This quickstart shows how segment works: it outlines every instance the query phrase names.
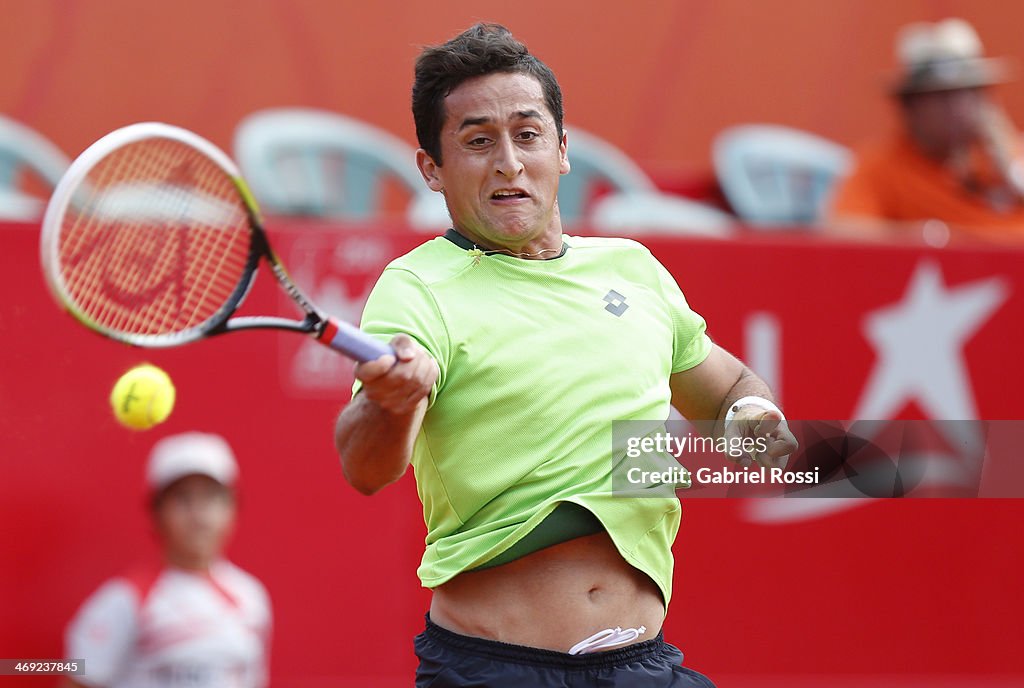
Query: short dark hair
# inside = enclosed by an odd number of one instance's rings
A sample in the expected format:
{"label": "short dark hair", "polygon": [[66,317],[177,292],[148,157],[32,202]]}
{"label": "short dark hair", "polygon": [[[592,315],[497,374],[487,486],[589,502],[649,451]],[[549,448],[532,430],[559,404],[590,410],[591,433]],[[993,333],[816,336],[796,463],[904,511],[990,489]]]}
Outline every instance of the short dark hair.
{"label": "short dark hair", "polygon": [[513,36],[505,26],[492,23],[478,23],[442,45],[424,48],[416,62],[414,83],[412,90],[412,107],[418,143],[437,164],[441,165],[440,135],[445,118],[444,99],[463,82],[471,78],[497,72],[522,73],[535,77],[542,86],[545,102],[555,121],[559,139],[561,139],[564,114],[561,89],[551,69],[528,51],[527,47]]}

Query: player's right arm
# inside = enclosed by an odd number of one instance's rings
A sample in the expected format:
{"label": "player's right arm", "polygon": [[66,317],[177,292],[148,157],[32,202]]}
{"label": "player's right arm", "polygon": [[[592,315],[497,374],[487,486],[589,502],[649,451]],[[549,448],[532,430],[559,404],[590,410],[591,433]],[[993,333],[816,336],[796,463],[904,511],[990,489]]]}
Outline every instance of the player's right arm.
{"label": "player's right arm", "polygon": [[340,456],[345,479],[359,492],[369,496],[397,480],[405,473],[410,462],[414,443],[427,407],[430,392],[438,376],[438,366],[427,351],[407,335],[398,334],[390,342],[397,356],[385,356],[373,361],[361,363],[356,368],[356,377],[363,383],[360,391],[339,415],[335,431],[335,444]]}

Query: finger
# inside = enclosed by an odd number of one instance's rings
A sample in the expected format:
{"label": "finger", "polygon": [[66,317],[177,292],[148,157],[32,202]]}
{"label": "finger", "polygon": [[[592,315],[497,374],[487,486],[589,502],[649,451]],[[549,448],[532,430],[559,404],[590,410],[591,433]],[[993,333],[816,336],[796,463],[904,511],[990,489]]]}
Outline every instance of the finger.
{"label": "finger", "polygon": [[761,437],[768,436],[776,431],[782,421],[781,416],[771,411],[766,411],[754,428],[754,435]]}
{"label": "finger", "polygon": [[396,413],[408,413],[415,409],[416,405],[429,395],[433,386],[424,379],[422,370],[416,370],[422,367],[422,363],[413,362],[409,364],[399,364],[406,368],[401,371],[401,377],[388,387],[380,402]]}
{"label": "finger", "polygon": [[797,439],[789,429],[787,424],[783,422],[776,431],[775,433],[769,436],[769,440],[773,442],[778,442],[781,446],[786,448],[787,453],[793,453],[799,449],[799,443]]}
{"label": "finger", "polygon": [[766,452],[761,455],[761,465],[771,468],[784,468],[788,465],[789,454],[785,454],[780,456],[771,455],[773,454]]}
{"label": "finger", "polygon": [[396,354],[398,360],[403,362],[410,361],[415,357],[418,347],[416,343],[412,338],[405,334],[399,334],[392,338],[390,343]]}
{"label": "finger", "polygon": [[397,404],[400,413],[411,413],[423,399],[427,397],[427,394],[423,393],[422,390],[417,389],[409,394]]}
{"label": "finger", "polygon": [[436,364],[430,356],[417,355],[411,361],[399,363],[384,376],[376,380],[374,385],[368,385],[367,390],[372,392],[371,399],[380,405],[394,412],[403,412],[409,410],[430,393],[438,373]]}
{"label": "finger", "polygon": [[768,438],[762,438],[762,445],[763,449],[757,448],[750,452],[750,453],[757,465],[764,467],[777,467],[775,459],[778,454],[778,450],[775,446],[776,440]]}
{"label": "finger", "polygon": [[408,383],[405,387],[404,391],[407,396],[418,401],[430,393],[433,387],[436,376],[432,363],[429,359],[419,361],[416,365],[415,369],[411,371]]}
{"label": "finger", "polygon": [[784,468],[787,466],[790,454],[785,454],[778,456],[773,455],[767,452],[763,452],[757,455],[757,462],[759,466],[774,468]]}
{"label": "finger", "polygon": [[793,443],[781,438],[772,438],[767,441],[764,453],[774,458],[788,455],[793,453],[796,448]]}
{"label": "finger", "polygon": [[431,368],[430,373],[429,380],[431,387],[436,383],[440,376],[440,368],[438,363],[432,356],[428,356],[430,368]]}
{"label": "finger", "polygon": [[394,366],[396,362],[396,357],[388,354],[371,361],[364,362],[357,365],[355,369],[355,377],[364,383],[371,382],[387,374]]}
{"label": "finger", "polygon": [[364,393],[370,401],[382,408],[390,411],[394,409],[397,401],[397,396],[393,388],[387,387],[383,387],[371,385],[367,385],[364,389]]}
{"label": "finger", "polygon": [[793,443],[783,439],[775,439],[770,441],[763,455],[769,466],[783,468],[788,464],[790,458],[796,449],[796,447]]}
{"label": "finger", "polygon": [[397,415],[402,415],[411,411],[423,396],[415,393],[410,393],[407,389],[395,388],[374,395],[369,398],[382,409]]}
{"label": "finger", "polygon": [[731,452],[725,452],[724,455],[727,461],[741,465],[743,465],[742,462],[745,457],[745,454],[735,454]]}

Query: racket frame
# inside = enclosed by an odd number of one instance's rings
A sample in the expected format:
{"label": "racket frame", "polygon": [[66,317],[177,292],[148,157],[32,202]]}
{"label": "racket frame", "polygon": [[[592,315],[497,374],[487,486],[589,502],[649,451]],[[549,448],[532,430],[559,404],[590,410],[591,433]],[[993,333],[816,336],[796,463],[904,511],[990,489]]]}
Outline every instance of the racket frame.
{"label": "racket frame", "polygon": [[[352,331],[359,332],[353,326],[333,320],[316,308],[289,276],[271,247],[262,223],[257,203],[234,162],[214,144],[186,129],[158,122],[142,122],[118,129],[97,140],[75,159],[56,187],[43,219],[40,247],[43,271],[52,294],[66,311],[85,326],[107,337],[132,345],[150,348],[173,347],[223,333],[249,329],[280,329],[310,334],[326,345],[345,351],[342,339],[350,340]],[[89,172],[103,159],[121,147],[153,138],[171,139],[196,149],[218,166],[234,183],[249,218],[250,232],[249,254],[242,277],[224,304],[205,321],[177,332],[154,334],[127,333],[102,326],[87,315],[72,298],[60,270],[60,238],[63,222],[76,190],[86,183]],[[274,316],[232,316],[242,304],[252,287],[261,257],[265,258],[276,280],[306,315],[301,321]],[[381,344],[381,353],[393,353],[388,345]]]}

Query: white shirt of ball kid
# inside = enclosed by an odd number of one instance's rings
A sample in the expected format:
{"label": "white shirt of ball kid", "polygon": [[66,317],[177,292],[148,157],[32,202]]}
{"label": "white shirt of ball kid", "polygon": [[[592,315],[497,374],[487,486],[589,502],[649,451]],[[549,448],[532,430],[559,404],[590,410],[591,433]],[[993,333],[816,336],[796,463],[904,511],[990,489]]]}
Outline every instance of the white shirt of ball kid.
{"label": "white shirt of ball kid", "polygon": [[205,574],[174,568],[153,569],[110,579],[84,602],[66,632],[66,657],[84,659],[85,674],[74,679],[87,686],[116,688],[261,688],[267,684],[271,611],[267,591],[257,579],[226,560],[219,560]]}

